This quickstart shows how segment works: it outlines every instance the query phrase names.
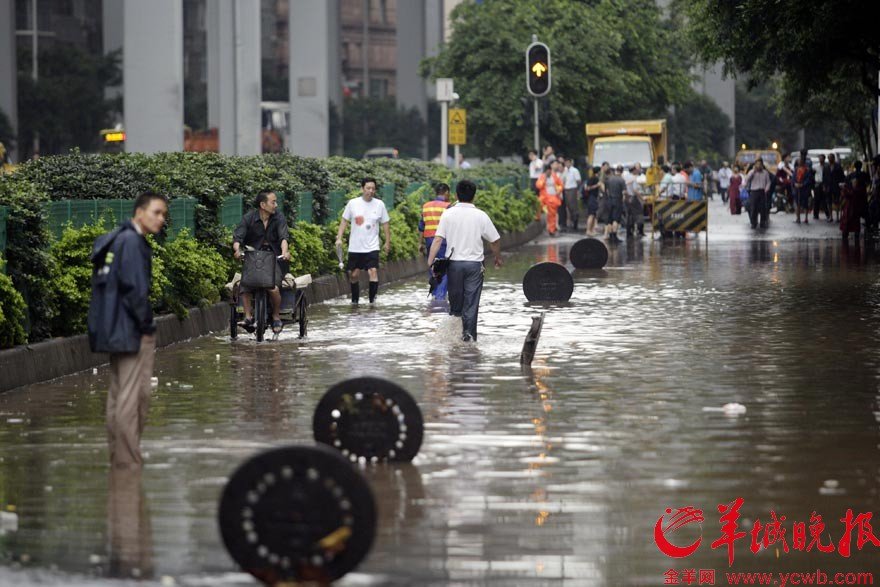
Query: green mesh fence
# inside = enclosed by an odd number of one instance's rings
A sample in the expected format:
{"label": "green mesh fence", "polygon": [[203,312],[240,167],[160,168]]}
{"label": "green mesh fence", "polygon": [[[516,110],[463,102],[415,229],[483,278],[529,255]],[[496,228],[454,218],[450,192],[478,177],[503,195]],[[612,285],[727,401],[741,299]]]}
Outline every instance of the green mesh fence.
{"label": "green mesh fence", "polygon": [[115,200],[64,200],[49,202],[46,206],[50,233],[56,238],[60,238],[65,228],[69,225],[74,228],[78,228],[102,222],[108,227],[114,226],[131,217],[134,200]]}
{"label": "green mesh fence", "polygon": [[[56,238],[60,238],[66,227],[78,228],[102,222],[108,229],[131,217],[134,201],[114,199],[110,200],[100,199],[96,200],[63,200],[50,202],[45,206],[50,233]],[[170,202],[167,234],[172,239],[184,228],[188,229],[191,236],[195,231],[195,210],[196,200],[192,198],[176,198]]]}
{"label": "green mesh fence", "polygon": [[244,200],[242,195],[234,195],[224,199],[221,204],[220,210],[221,222],[222,226],[234,229],[240,222],[244,212]]}
{"label": "green mesh fence", "polygon": [[8,208],[0,205],[0,252],[4,252],[6,248],[7,238],[7,228]]}
{"label": "green mesh fence", "polygon": [[314,196],[312,191],[304,191],[302,192],[298,192],[298,204],[296,217],[298,222],[313,223],[313,214]]}
{"label": "green mesh fence", "polygon": [[395,184],[387,184],[382,186],[380,190],[380,196],[385,204],[386,208],[390,213],[394,208]]}
{"label": "green mesh fence", "polygon": [[327,219],[329,223],[338,220],[340,214],[345,207],[347,201],[345,192],[341,191],[331,191],[328,195],[328,212]]}
{"label": "green mesh fence", "polygon": [[176,198],[170,201],[168,213],[169,216],[167,232],[168,238],[176,238],[182,230],[186,229],[190,237],[194,237],[195,233],[195,207],[198,201],[194,198]]}
{"label": "green mesh fence", "polygon": [[406,195],[409,195],[426,185],[427,185],[427,182],[412,182],[406,187],[405,192]]}

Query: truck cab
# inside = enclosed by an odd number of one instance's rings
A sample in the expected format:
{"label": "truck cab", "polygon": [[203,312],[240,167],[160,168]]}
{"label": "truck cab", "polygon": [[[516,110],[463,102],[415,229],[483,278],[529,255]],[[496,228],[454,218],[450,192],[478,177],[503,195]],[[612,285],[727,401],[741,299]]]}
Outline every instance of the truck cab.
{"label": "truck cab", "polygon": [[588,155],[591,165],[599,165],[606,161],[613,167],[620,165],[628,168],[639,162],[644,169],[649,169],[660,156],[667,157],[667,139],[666,120],[630,121],[621,121],[601,123],[589,123],[585,125]]}

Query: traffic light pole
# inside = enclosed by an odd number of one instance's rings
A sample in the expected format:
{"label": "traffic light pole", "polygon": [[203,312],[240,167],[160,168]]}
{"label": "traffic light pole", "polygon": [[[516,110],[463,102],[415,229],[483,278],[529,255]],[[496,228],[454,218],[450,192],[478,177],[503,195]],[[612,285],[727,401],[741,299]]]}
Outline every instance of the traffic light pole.
{"label": "traffic light pole", "polygon": [[441,162],[444,167],[448,167],[448,101],[440,101],[441,107],[441,148],[440,152]]}
{"label": "traffic light pole", "polygon": [[534,148],[539,157],[541,156],[540,145],[539,115],[538,99],[534,97],[534,111],[533,115],[534,121]]}

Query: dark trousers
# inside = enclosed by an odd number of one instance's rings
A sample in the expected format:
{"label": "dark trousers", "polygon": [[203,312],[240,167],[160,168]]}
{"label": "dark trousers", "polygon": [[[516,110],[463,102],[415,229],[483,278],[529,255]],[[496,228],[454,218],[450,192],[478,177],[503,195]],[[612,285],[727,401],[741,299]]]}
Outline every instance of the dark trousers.
{"label": "dark trousers", "polygon": [[462,317],[463,335],[469,335],[475,341],[477,337],[477,320],[483,282],[483,266],[481,262],[473,261],[450,261],[448,269],[448,298],[450,306],[449,314]]}
{"label": "dark trousers", "polygon": [[[573,228],[577,229],[579,217],[578,200],[578,188],[570,188],[564,190],[564,202],[563,207],[566,211],[567,218]],[[562,209],[560,209],[560,218],[563,226],[564,226],[563,213]]]}
{"label": "dark trousers", "polygon": [[765,190],[751,190],[749,194],[748,209],[751,226],[755,229],[758,225],[758,220],[760,215],[760,227],[766,227],[768,223],[768,203]]}
{"label": "dark trousers", "polygon": [[820,210],[825,213],[826,218],[830,218],[831,216],[830,194],[827,194],[822,185],[819,184],[814,187],[814,204],[813,209],[814,219],[818,219]]}

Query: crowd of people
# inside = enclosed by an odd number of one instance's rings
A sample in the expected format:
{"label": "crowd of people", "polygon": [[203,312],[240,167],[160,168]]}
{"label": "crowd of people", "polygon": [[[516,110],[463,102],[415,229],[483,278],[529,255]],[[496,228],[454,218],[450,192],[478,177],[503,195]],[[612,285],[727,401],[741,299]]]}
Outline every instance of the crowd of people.
{"label": "crowd of people", "polygon": [[810,216],[816,221],[838,222],[843,237],[877,234],[880,221],[880,156],[875,157],[865,172],[863,161],[855,161],[847,168],[833,155],[819,155],[815,162],[804,151],[793,161],[787,154],[773,172],[760,157],[746,167],[724,161],[715,171],[704,158],[697,164],[691,161],[666,163],[662,156],[647,170],[638,162],[627,168],[621,165],[612,168],[607,162],[587,168],[585,175],[576,167],[574,158],[556,154],[553,147],[548,144],[540,155],[535,150],[529,151],[529,179],[547,217],[547,231],[553,237],[561,231],[579,231],[578,222],[584,216],[586,236],[604,236],[609,242],[618,242],[620,229],[624,227],[627,238],[644,237],[645,203],[658,199],[698,201],[714,200],[717,195],[733,216],[746,211],[751,229],[767,229],[770,215],[782,212],[795,214],[795,224],[809,224]]}

